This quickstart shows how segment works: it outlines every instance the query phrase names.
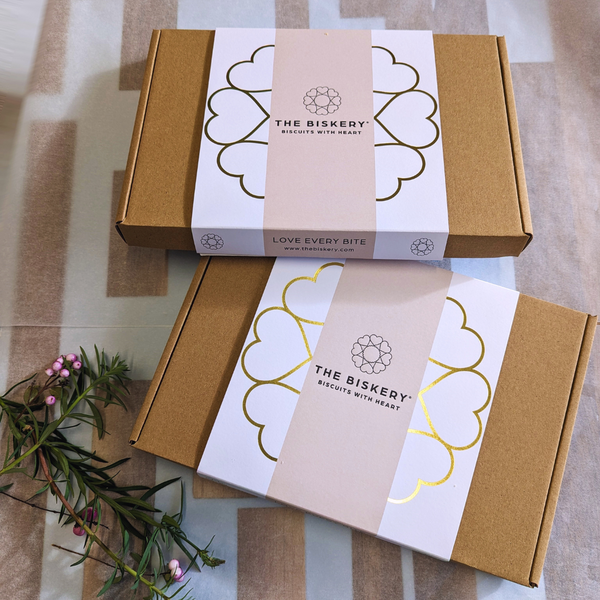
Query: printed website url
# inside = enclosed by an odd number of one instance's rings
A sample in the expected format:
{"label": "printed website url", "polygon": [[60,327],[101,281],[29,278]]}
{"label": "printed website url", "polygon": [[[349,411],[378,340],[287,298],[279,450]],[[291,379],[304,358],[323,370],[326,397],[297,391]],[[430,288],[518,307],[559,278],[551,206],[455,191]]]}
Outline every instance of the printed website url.
{"label": "printed website url", "polygon": [[321,247],[308,247],[305,246],[301,247],[284,247],[284,250],[287,251],[320,252],[341,253],[347,253],[354,252],[354,248],[343,248]]}

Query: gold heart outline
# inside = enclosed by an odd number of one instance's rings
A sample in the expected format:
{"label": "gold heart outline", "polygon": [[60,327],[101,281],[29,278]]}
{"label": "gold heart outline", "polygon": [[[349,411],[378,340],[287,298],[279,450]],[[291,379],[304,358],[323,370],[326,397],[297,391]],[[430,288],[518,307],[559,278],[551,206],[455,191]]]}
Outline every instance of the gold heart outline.
{"label": "gold heart outline", "polygon": [[[247,409],[247,401],[251,392],[259,386],[269,384],[278,385],[299,395],[300,391],[282,381],[311,361],[313,357],[303,325],[302,323],[323,326],[324,322],[308,320],[297,315],[287,306],[286,295],[290,287],[298,281],[304,280],[316,282],[321,272],[332,266],[338,266],[343,268],[344,264],[339,262],[331,262],[321,265],[312,276],[300,276],[291,280],[285,285],[281,298],[282,306],[274,306],[266,308],[257,315],[252,326],[254,340],[245,347],[241,356],[241,367],[247,378],[255,383],[246,391],[242,403],[242,409],[246,419],[259,430],[257,439],[259,448],[263,455],[268,459],[276,462],[278,459],[267,452],[262,441],[262,435],[266,424],[258,422],[252,419]],[[290,315],[298,325],[301,333],[308,357],[286,373],[276,378],[268,380],[263,380],[253,377],[248,371],[245,364],[246,356],[250,348],[262,341],[259,336],[257,330],[258,323],[264,314],[275,310],[282,311]]]}
{"label": "gold heart outline", "polygon": [[[381,94],[392,96],[374,116],[374,121],[379,124],[382,128],[395,142],[390,142],[375,144],[375,147],[394,146],[401,146],[409,148],[418,154],[421,160],[422,166],[418,173],[413,176],[405,178],[397,178],[398,183],[395,192],[384,198],[375,198],[380,202],[387,201],[395,197],[401,190],[403,181],[409,181],[418,178],[424,171],[426,167],[426,160],[421,150],[431,147],[437,142],[440,136],[440,129],[433,119],[438,110],[438,105],[436,99],[429,93],[423,90],[416,89],[420,81],[420,75],[416,68],[407,63],[397,61],[395,55],[388,49],[382,46],[373,46],[372,49],[379,49],[388,53],[391,57],[392,61],[392,65],[399,65],[406,66],[414,72],[416,80],[412,87],[406,90],[399,92],[388,92],[380,90],[374,90],[374,94]],[[384,111],[399,97],[410,92],[417,93],[421,93],[427,96],[432,100],[434,108],[432,112],[424,119],[431,122],[435,128],[436,134],[434,140],[428,144],[421,146],[414,146],[403,142],[391,133],[383,124],[380,119]]]}
{"label": "gold heart outline", "polygon": [[[263,145],[268,145],[268,142],[258,141],[249,141],[250,137],[270,119],[270,115],[253,94],[268,93],[273,89],[247,90],[235,85],[231,80],[231,74],[234,68],[242,64],[253,63],[257,53],[266,48],[274,48],[273,43],[259,47],[253,51],[250,59],[236,62],[227,70],[226,79],[229,86],[215,91],[209,98],[207,105],[211,115],[204,125],[204,131],[207,138],[213,143],[222,147],[217,156],[217,165],[220,171],[228,177],[237,178],[241,189],[248,196],[257,199],[264,199],[264,195],[257,195],[250,192],[244,184],[244,174],[229,173],[222,165],[222,156],[231,146],[242,143],[251,143]],[[376,198],[376,201],[387,201],[397,196],[401,190],[403,181],[409,181],[418,178],[424,171],[426,167],[426,160],[421,150],[431,147],[438,141],[440,134],[439,126],[432,120],[438,109],[437,102],[433,96],[426,91],[417,89],[420,79],[420,73],[410,64],[397,61],[395,55],[388,49],[382,46],[372,46],[372,49],[380,49],[388,53],[392,59],[392,65],[400,65],[409,67],[415,74],[416,80],[412,87],[401,92],[388,92],[380,90],[373,90],[374,93],[390,95],[390,100],[374,115],[374,119],[395,142],[375,144],[375,147],[391,146],[403,146],[411,149],[419,155],[422,165],[417,174],[406,178],[397,178],[398,183],[395,192],[384,198]],[[425,118],[433,124],[436,131],[435,139],[429,144],[422,146],[415,146],[402,142],[387,129],[380,120],[381,115],[394,100],[404,94],[411,92],[418,92],[426,95],[432,100],[434,108],[430,115]],[[219,115],[213,110],[212,101],[216,94],[229,89],[234,89],[248,96],[258,106],[265,116],[252,131],[238,140],[227,143],[220,142],[212,138],[207,131],[211,121]]]}
{"label": "gold heart outline", "polygon": [[[388,502],[395,504],[404,504],[415,498],[423,485],[431,487],[442,485],[451,477],[455,464],[454,452],[467,450],[474,447],[479,441],[483,433],[483,428],[480,413],[487,409],[492,399],[491,386],[486,377],[476,369],[482,361],[485,355],[485,344],[480,334],[473,329],[467,326],[467,314],[462,304],[457,300],[448,296],[446,300],[453,302],[459,307],[463,316],[463,322],[460,328],[473,334],[480,341],[481,351],[479,358],[471,365],[467,367],[452,367],[430,357],[429,361],[449,371],[443,374],[425,388],[419,392],[418,396],[431,432],[412,429],[408,429],[408,433],[426,436],[435,440],[442,444],[450,456],[450,468],[444,477],[432,483],[419,478],[413,493],[402,499],[395,499],[388,496]],[[478,433],[473,441],[463,446],[454,446],[445,441],[435,429],[423,397],[426,393],[446,378],[458,372],[470,372],[481,378],[487,386],[487,399],[478,409],[472,411],[478,421]]]}
{"label": "gold heart outline", "polygon": [[[272,89],[250,90],[243,89],[233,84],[231,80],[231,73],[234,68],[242,64],[254,63],[254,59],[258,53],[266,48],[274,48],[273,44],[258,47],[252,54],[250,60],[240,61],[233,64],[228,70],[226,74],[226,80],[230,87],[221,88],[212,93],[208,100],[207,107],[211,114],[204,126],[204,132],[206,137],[213,143],[222,147],[218,153],[217,158],[217,167],[227,176],[238,179],[240,187],[248,196],[257,199],[264,199],[264,195],[260,196],[252,193],[244,186],[244,174],[239,174],[231,173],[222,166],[222,155],[229,148],[235,145],[243,143],[250,143],[262,145],[268,145],[268,142],[256,141],[248,141],[250,137],[266,123],[270,119],[270,115],[261,104],[252,94],[272,92]],[[254,129],[240,139],[227,143],[223,143],[213,139],[208,132],[208,127],[212,120],[220,115],[212,108],[212,101],[218,93],[225,91],[230,89],[236,90],[246,95],[255,103],[265,116]]]}

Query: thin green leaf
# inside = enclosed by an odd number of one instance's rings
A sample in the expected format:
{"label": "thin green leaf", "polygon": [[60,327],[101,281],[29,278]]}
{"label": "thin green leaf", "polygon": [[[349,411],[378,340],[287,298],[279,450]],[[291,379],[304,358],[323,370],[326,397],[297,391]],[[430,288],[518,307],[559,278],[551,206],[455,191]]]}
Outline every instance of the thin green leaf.
{"label": "thin green leaf", "polygon": [[115,568],[113,572],[109,578],[105,583],[103,587],[97,595],[97,598],[101,596],[110,588],[114,581],[118,570],[115,566]]}
{"label": "thin green leaf", "polygon": [[38,440],[38,442],[40,445],[45,442],[45,441],[57,428],[61,423],[60,419],[52,422],[46,426]]}
{"label": "thin green leaf", "polygon": [[102,439],[104,432],[104,424],[102,416],[100,412],[93,401],[87,399],[87,402],[93,414],[99,439]]}
{"label": "thin green leaf", "polygon": [[70,471],[68,459],[62,451],[54,447],[49,447],[48,450],[57,458],[60,468],[64,474],[68,479]]}
{"label": "thin green leaf", "polygon": [[121,504],[136,506],[140,508],[149,512],[162,512],[150,504],[140,499],[134,497],[125,496],[115,500]]}
{"label": "thin green leaf", "polygon": [[3,395],[3,397],[5,397],[9,395],[12,391],[21,385],[30,381],[36,377],[38,373],[35,373],[29,377],[18,382],[8,389]]}
{"label": "thin green leaf", "polygon": [[151,557],[152,549],[156,540],[157,533],[156,529],[151,536],[145,548],[138,566],[138,580],[140,575],[144,573]]}
{"label": "thin green leaf", "polygon": [[23,395],[24,402],[27,403],[37,396],[40,390],[40,387],[32,384],[32,385],[28,386],[25,391]]}
{"label": "thin green leaf", "polygon": [[39,495],[45,492],[49,489],[50,485],[48,482],[47,484],[46,484],[35,492],[28,500],[32,500],[35,496]]}
{"label": "thin green leaf", "polygon": [[145,493],[141,497],[142,500],[146,500],[154,495],[159,491],[177,481],[181,478],[174,478],[163,482],[151,488]]}
{"label": "thin green leaf", "polygon": [[178,529],[179,527],[179,523],[169,515],[168,514],[164,514],[162,518],[163,522],[170,526]]}
{"label": "thin green leaf", "polygon": [[116,511],[114,512],[120,513],[133,520],[135,519],[131,512],[124,507],[120,505],[114,500],[108,496],[103,494],[98,496],[110,506]]}
{"label": "thin green leaf", "polygon": [[27,474],[27,470],[26,468],[22,468],[14,467],[4,471],[3,474],[18,473],[20,473]]}
{"label": "thin green leaf", "polygon": [[30,417],[35,433],[36,439],[40,438],[39,437],[39,425],[37,419],[31,410],[29,406],[25,405],[25,408]]}
{"label": "thin green leaf", "polygon": [[154,520],[145,513],[134,508],[131,512],[135,519],[137,519],[153,527],[160,529],[162,528],[161,524]]}
{"label": "thin green leaf", "polygon": [[144,535],[133,526],[129,520],[123,516],[120,516],[119,519],[126,531],[133,535],[137,538],[143,541],[145,540]]}
{"label": "thin green leaf", "polygon": [[86,543],[86,547],[82,557],[74,563],[69,566],[73,567],[83,563],[89,555],[94,543],[93,539],[88,537]]}

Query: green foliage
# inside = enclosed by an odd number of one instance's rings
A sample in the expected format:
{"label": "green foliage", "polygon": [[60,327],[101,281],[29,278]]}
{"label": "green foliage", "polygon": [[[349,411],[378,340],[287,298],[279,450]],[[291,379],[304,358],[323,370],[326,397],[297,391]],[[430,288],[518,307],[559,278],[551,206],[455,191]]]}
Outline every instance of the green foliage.
{"label": "green foliage", "polygon": [[[179,513],[170,516],[153,507],[152,500],[156,493],[179,480],[173,479],[151,487],[139,485],[119,486],[115,480],[119,468],[128,458],[109,463],[98,455],[70,442],[66,433],[71,427],[92,426],[100,439],[106,434],[100,406],[116,405],[126,410],[127,383],[127,364],[117,355],[110,359],[95,347],[93,363],[81,348],[81,367],[78,371],[64,356],[70,376],[66,378],[55,373],[41,380],[35,375],[12,386],[0,399],[0,423],[6,423],[6,448],[0,476],[15,473],[19,473],[43,484],[36,494],[49,490],[61,503],[58,519],[60,524],[81,526],[86,532],[84,551],[74,566],[90,558],[90,552],[95,545],[105,551],[114,569],[97,596],[102,595],[112,586],[128,580],[134,592],[142,584],[148,591],[146,598],[191,598],[186,582],[168,596],[169,587],[176,585],[165,566],[170,559],[164,553],[177,545],[190,561],[188,569],[206,566],[213,568],[225,562],[214,557],[207,546],[201,549],[189,539],[181,527],[183,518],[183,486]],[[108,548],[102,540],[102,532],[107,528],[101,518],[107,511],[113,514],[120,530],[121,545],[117,550]],[[54,419],[55,408],[45,404],[48,395],[55,396],[59,414]],[[24,387],[22,402],[14,399],[18,389]],[[12,483],[0,486],[0,492],[14,498],[7,493]],[[151,569],[151,562],[158,563],[161,569]]]}

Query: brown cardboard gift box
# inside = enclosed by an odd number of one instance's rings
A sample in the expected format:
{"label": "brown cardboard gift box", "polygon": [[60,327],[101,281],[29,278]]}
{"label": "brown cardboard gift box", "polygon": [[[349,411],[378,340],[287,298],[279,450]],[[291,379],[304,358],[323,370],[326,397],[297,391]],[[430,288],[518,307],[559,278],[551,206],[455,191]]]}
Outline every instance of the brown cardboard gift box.
{"label": "brown cardboard gift box", "polygon": [[[533,237],[509,65],[504,37],[436,34],[434,40],[442,131],[450,232],[445,254],[448,258],[518,256]],[[153,33],[133,134],[121,199],[116,218],[117,229],[127,244],[168,249],[195,250],[190,225],[214,31],[157,30]]]}
{"label": "brown cardboard gift box", "polygon": [[[597,321],[596,317],[521,295],[518,304],[486,431],[454,549],[452,559],[524,585],[534,586],[539,583],[580,396]],[[160,362],[130,440],[135,447],[195,469],[198,465],[272,267],[274,260],[265,258],[222,258],[202,258]]]}

